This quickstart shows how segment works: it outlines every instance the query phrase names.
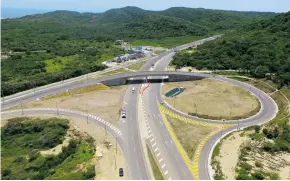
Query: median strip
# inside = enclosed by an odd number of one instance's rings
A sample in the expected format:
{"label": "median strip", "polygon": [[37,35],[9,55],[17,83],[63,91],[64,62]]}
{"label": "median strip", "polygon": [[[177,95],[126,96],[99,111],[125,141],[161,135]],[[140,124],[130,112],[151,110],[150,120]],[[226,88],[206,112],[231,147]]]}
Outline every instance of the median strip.
{"label": "median strip", "polygon": [[[215,123],[205,124],[201,124],[204,122],[200,121],[192,120],[176,114],[174,113],[170,114],[171,111],[170,111],[165,108],[160,104],[159,105],[159,109],[163,120],[175,144],[177,148],[184,160],[189,169],[195,178],[195,179],[199,179],[199,172],[198,168],[200,155],[202,149],[204,145],[210,138],[221,130],[227,127],[233,126],[233,125],[213,124]],[[205,136],[198,145],[194,153],[193,157],[193,161],[191,160],[186,151],[179,140],[172,126],[166,117],[166,113],[167,114],[171,116],[174,115],[175,120],[180,120],[188,124],[191,124],[199,126],[209,126],[217,128],[219,128],[213,131],[212,131]]]}

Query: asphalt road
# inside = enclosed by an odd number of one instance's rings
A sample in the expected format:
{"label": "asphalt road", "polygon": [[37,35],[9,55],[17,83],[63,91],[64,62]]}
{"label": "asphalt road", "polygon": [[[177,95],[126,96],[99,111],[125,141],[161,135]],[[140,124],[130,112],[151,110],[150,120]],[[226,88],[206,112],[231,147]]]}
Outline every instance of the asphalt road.
{"label": "asphalt road", "polygon": [[[232,83],[241,87],[247,90],[255,96],[257,97],[260,102],[261,108],[259,112],[255,115],[248,118],[237,120],[228,120],[224,122],[220,120],[213,120],[200,118],[188,115],[177,110],[173,108],[167,104],[164,104],[168,109],[176,113],[189,118],[201,121],[214,123],[221,124],[237,124],[239,125],[223,130],[216,134],[207,141],[202,150],[199,161],[199,178],[202,180],[207,180],[211,179],[209,168],[210,160],[214,144],[224,136],[235,130],[248,127],[254,125],[260,125],[273,119],[276,115],[278,111],[278,107],[274,100],[268,95],[264,92],[248,84],[231,79],[220,76],[206,74],[190,73],[184,73],[194,75],[205,78],[211,78],[217,80],[228,82]],[[151,108],[157,102],[164,102],[161,95],[161,84],[156,84],[152,86],[151,85],[150,96],[151,94],[150,103]],[[170,62],[170,57],[160,62],[156,70],[164,70]]]}
{"label": "asphalt road", "polygon": [[[144,156],[144,151],[141,145],[141,140],[139,132],[139,122],[137,119],[137,105],[139,86],[136,86],[136,92],[132,95],[132,87],[134,86],[129,86],[125,95],[123,105],[127,112],[127,116],[126,121],[122,127],[123,133],[127,133],[126,137],[128,145],[128,152],[130,156],[129,167],[128,165],[131,175],[131,179],[139,179],[137,172],[139,172],[140,179],[150,179],[148,176],[148,168]],[[156,124],[155,119],[155,115],[158,115],[160,119],[159,111],[155,99],[154,106],[146,104],[146,113],[148,114],[149,122],[150,126],[151,124],[152,131],[156,138],[156,142],[159,146],[159,150],[163,157],[165,158],[164,161],[167,166],[167,170],[170,174],[170,179],[192,179],[192,175],[185,164],[182,158],[174,144],[170,136],[165,127],[158,127],[160,121]],[[153,72],[145,72],[143,71],[151,69],[153,64],[156,69],[163,64],[158,62],[163,62],[162,60],[172,56],[176,50],[180,50],[214,39],[213,37],[206,39],[190,43],[165,52],[157,56],[150,59],[144,64],[140,70],[142,75],[148,75]],[[131,74],[130,77],[138,76],[139,73],[135,74]],[[137,131],[130,131],[135,130]]]}
{"label": "asphalt road", "polygon": [[[259,98],[262,106],[261,111],[256,115],[248,119],[240,120],[239,127],[245,127],[256,124],[261,124],[269,120],[274,117],[277,111],[277,106],[273,100],[265,93],[247,84],[233,80],[218,76],[203,74],[184,72],[162,72],[170,61],[170,57],[172,57],[175,51],[186,48],[190,46],[197,45],[206,41],[212,40],[214,38],[210,38],[203,40],[194,42],[165,52],[155,57],[149,59],[145,65],[140,69],[144,72],[136,72],[119,75],[115,75],[93,79],[89,79],[72,81],[64,84],[62,82],[56,83],[57,85],[35,91],[30,91],[30,93],[19,96],[13,96],[9,99],[4,100],[2,103],[2,110],[22,103],[36,100],[36,99],[63,92],[68,90],[96,84],[108,80],[122,78],[152,76],[177,75],[194,76],[208,78],[213,78],[219,80],[231,82],[243,87],[251,92]],[[160,151],[166,161],[169,172],[172,174],[172,179],[193,179],[193,178],[176,147],[173,143],[171,138],[166,128],[160,121],[160,116],[157,105],[158,101],[162,101],[160,91],[160,84],[155,84],[150,87],[144,96],[146,112],[148,113],[149,121],[153,131],[157,137],[156,141],[159,146],[160,144]],[[122,131],[123,135],[119,140],[128,161],[129,175],[130,179],[149,179],[148,174],[148,169],[144,160],[144,153],[142,149],[136,112],[137,94],[131,94],[132,86],[129,87],[124,98],[124,105],[127,111],[127,118],[123,121],[119,123]],[[230,128],[227,130],[223,130],[223,132],[212,137],[205,145],[202,152],[199,166],[201,179],[209,179],[208,168],[208,163],[204,160],[208,160],[212,146],[222,135],[236,128]],[[154,63],[156,72],[148,71],[144,71],[151,68]],[[203,121],[212,122],[215,120],[210,120],[195,118]],[[238,121],[228,121],[227,124],[231,124]],[[177,110],[171,109],[174,111],[178,112]],[[136,93],[139,91],[136,88]]]}

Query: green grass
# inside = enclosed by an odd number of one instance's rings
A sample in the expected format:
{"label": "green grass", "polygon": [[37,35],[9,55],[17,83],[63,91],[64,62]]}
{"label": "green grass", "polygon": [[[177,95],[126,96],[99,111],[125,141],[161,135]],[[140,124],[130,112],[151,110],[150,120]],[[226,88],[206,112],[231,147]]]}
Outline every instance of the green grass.
{"label": "green grass", "polygon": [[93,78],[97,78],[111,75],[125,73],[132,72],[128,70],[123,69],[125,68],[122,68],[112,71],[97,75],[92,77]]}
{"label": "green grass", "polygon": [[149,148],[148,147],[147,145],[147,150],[149,159],[153,172],[155,179],[156,180],[164,180],[162,173],[161,173],[157,164]]}
{"label": "green grass", "polygon": [[78,170],[76,165],[86,163],[94,157],[94,148],[93,141],[91,138],[84,140],[77,140],[77,138],[71,141],[67,147],[63,148],[62,152],[55,156],[41,155],[39,151],[50,149],[63,142],[68,127],[68,120],[64,119],[54,118],[44,119],[23,117],[25,118],[17,118],[9,119],[6,125],[1,130],[1,153],[2,151],[1,159],[2,179],[22,180],[33,179],[41,180],[44,179],[86,179],[93,178],[95,173],[89,164],[86,165],[83,170]]}
{"label": "green grass", "polygon": [[58,57],[54,59],[51,59],[45,60],[45,64],[46,64],[45,68],[47,72],[52,73],[59,72],[68,64],[72,61],[73,61],[74,57],[75,56],[72,56],[68,57]]}
{"label": "green grass", "polygon": [[245,82],[249,81],[249,79],[247,78],[235,76],[227,76],[227,78],[233,79],[238,81]]}
{"label": "green grass", "polygon": [[128,69],[137,70],[138,70],[147,62],[143,61],[141,62],[139,62],[134,64],[127,67]]}
{"label": "green grass", "polygon": [[136,46],[137,45],[146,46],[163,47],[167,48],[171,48],[184,44],[198,40],[202,38],[203,37],[195,36],[191,36],[187,35],[189,36],[171,37],[167,37],[160,39],[142,39],[136,40],[132,42],[132,45]]}
{"label": "green grass", "polygon": [[[89,86],[81,88],[74,89],[67,92],[65,92],[58,94],[46,97],[45,100],[55,98],[70,96],[77,94],[79,94],[89,92],[95,91],[104,90],[110,89],[111,88],[103,84],[97,84],[95,85]],[[19,108],[18,106],[17,108]]]}
{"label": "green grass", "polygon": [[157,50],[153,52],[156,54],[160,54],[166,51],[167,50]]}
{"label": "green grass", "polygon": [[268,123],[271,125],[273,125],[277,124],[282,126],[286,123],[287,123],[290,116],[289,115],[289,106],[287,101],[284,96],[280,93],[281,92],[285,94],[285,95],[289,100],[290,98],[290,89],[286,88],[284,88],[280,89],[280,92],[278,92],[277,92],[271,96],[275,101],[277,104],[279,109],[278,112],[277,116],[272,120]]}
{"label": "green grass", "polygon": [[94,157],[94,153],[92,150],[91,145],[85,143],[81,143],[78,147],[75,153],[69,157],[64,160],[61,164],[54,169],[55,171],[55,173],[49,177],[45,178],[51,180],[74,179],[76,176],[76,178],[81,179],[82,177],[81,172],[75,172],[77,173],[72,172],[70,172],[76,168],[78,164],[81,164],[87,162]]}

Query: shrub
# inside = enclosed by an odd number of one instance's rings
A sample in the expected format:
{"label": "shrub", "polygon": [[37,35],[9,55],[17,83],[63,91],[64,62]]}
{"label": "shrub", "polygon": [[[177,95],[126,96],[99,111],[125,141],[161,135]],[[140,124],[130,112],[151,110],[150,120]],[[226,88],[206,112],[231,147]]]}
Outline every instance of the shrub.
{"label": "shrub", "polygon": [[263,130],[263,134],[266,136],[268,133],[268,129],[264,128]]}
{"label": "shrub", "polygon": [[280,180],[279,174],[275,173],[270,173],[269,177],[271,181],[272,180]]}
{"label": "shrub", "polygon": [[249,164],[245,162],[241,162],[240,165],[240,167],[248,171],[250,171],[252,168],[253,167]]}
{"label": "shrub", "polygon": [[246,174],[240,174],[235,178],[238,180],[252,180],[252,177]]}
{"label": "shrub", "polygon": [[263,174],[259,172],[256,172],[251,174],[254,179],[259,180],[264,180],[264,175]]}
{"label": "shrub", "polygon": [[257,161],[256,160],[255,165],[257,167],[261,167],[259,168],[263,167],[263,164],[261,162]]}
{"label": "shrub", "polygon": [[256,133],[260,133],[259,132],[261,128],[260,126],[256,125],[254,128]]}
{"label": "shrub", "polygon": [[28,155],[28,161],[30,162],[36,159],[39,155],[39,154],[38,150],[32,150]]}
{"label": "shrub", "polygon": [[7,176],[11,174],[11,170],[7,168],[6,168],[2,170],[2,176]]}

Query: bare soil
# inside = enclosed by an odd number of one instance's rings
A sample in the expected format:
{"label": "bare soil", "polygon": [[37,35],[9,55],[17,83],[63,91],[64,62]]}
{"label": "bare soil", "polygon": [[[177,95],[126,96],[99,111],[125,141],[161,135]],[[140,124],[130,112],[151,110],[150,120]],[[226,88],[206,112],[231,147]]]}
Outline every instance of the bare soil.
{"label": "bare soil", "polygon": [[[81,91],[77,94],[75,90],[73,94],[64,96],[63,95],[59,96],[54,96],[48,99],[44,99],[37,101],[26,103],[22,105],[23,108],[56,108],[56,107],[60,108],[86,112],[99,116],[105,120],[114,124],[118,121],[119,117],[119,110],[121,109],[123,101],[123,97],[128,86],[115,86],[113,87],[108,87],[105,89],[98,90],[86,92]],[[21,105],[13,108],[14,109],[20,109]]]}
{"label": "bare soil", "polygon": [[239,149],[241,144],[246,141],[250,139],[246,136],[241,137],[239,134],[239,132],[235,132],[225,139],[222,140],[222,143],[220,149],[220,153],[218,157],[216,157],[216,160],[220,162],[221,168],[226,180],[235,180],[235,169],[237,165],[239,157],[239,153],[240,153]]}
{"label": "bare soil", "polygon": [[[285,152],[281,153],[270,154],[264,151],[261,151],[262,142],[258,141],[253,141],[246,135],[242,136],[241,132],[235,132],[228,137],[223,140],[220,149],[220,154],[216,158],[220,163],[222,171],[224,175],[226,180],[235,180],[235,169],[239,160],[239,156],[241,148],[241,146],[246,145],[251,147],[251,151],[248,151],[247,162],[249,164],[253,167],[252,172],[260,170],[270,173],[278,173],[282,180],[289,180],[290,176],[290,154]],[[255,166],[255,162],[259,162],[263,165],[261,169]],[[248,134],[251,132],[247,131],[246,133]]]}
{"label": "bare soil", "polygon": [[177,96],[174,101],[174,98],[168,97],[163,96],[164,100],[173,107],[183,112],[196,114],[202,117],[208,117],[222,118],[229,119],[237,117],[248,117],[255,114],[259,111],[259,103],[257,99],[246,90],[240,87],[233,84],[221,81],[210,79],[204,79],[200,80],[183,82],[179,82],[165,83],[162,88],[162,95],[163,95],[170,90],[176,87],[182,87],[187,88],[181,94]]}

